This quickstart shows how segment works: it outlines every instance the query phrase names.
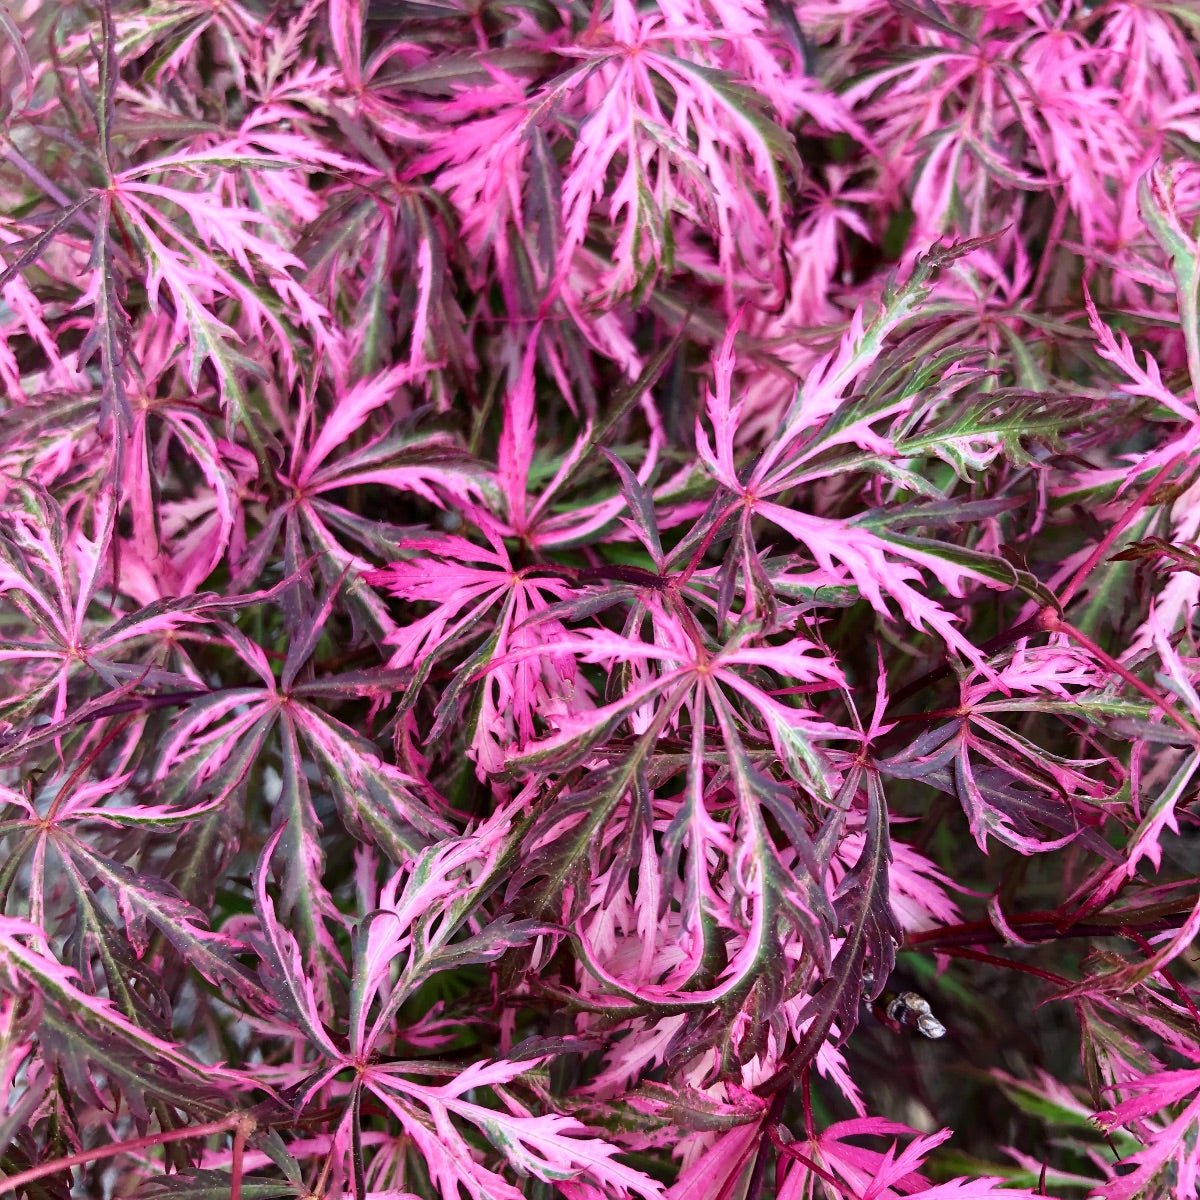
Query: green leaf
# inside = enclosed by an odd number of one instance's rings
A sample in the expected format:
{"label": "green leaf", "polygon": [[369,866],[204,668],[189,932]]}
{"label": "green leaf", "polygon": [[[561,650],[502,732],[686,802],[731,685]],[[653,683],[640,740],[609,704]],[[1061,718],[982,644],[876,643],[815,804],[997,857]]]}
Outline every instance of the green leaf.
{"label": "green leaf", "polygon": [[[196,1168],[187,1172],[148,1179],[139,1189],[138,1196],[161,1200],[227,1200],[231,1194],[231,1176],[223,1171]],[[240,1181],[240,1195],[247,1200],[271,1200],[278,1197],[303,1197],[309,1190],[277,1180],[244,1175]]]}

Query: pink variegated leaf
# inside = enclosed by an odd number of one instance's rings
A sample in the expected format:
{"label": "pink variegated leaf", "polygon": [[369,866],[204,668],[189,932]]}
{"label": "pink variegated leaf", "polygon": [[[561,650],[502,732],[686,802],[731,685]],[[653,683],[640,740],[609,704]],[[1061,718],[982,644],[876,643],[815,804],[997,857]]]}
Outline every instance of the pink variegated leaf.
{"label": "pink variegated leaf", "polygon": [[[896,1158],[895,1144],[885,1153],[856,1145],[851,1139],[858,1137],[906,1135],[913,1131],[898,1123],[878,1118],[859,1118],[830,1124],[815,1138],[803,1143],[781,1138],[776,1144],[780,1156],[790,1164],[780,1195],[788,1200],[793,1200],[812,1188],[817,1179],[835,1195],[847,1197],[865,1195],[893,1197],[908,1194],[926,1183],[925,1178],[912,1169],[921,1154],[910,1155],[908,1149]],[[916,1146],[928,1141],[935,1145],[945,1137],[936,1135],[931,1139],[917,1139]]]}
{"label": "pink variegated leaf", "polygon": [[589,1132],[575,1119],[555,1114],[536,1116],[519,1110],[512,1112],[480,1106],[462,1099],[463,1094],[473,1088],[506,1084],[529,1065],[497,1062],[489,1064],[477,1063],[464,1069],[451,1085],[433,1089],[409,1084],[408,1089],[419,1099],[445,1105],[446,1110],[475,1125],[520,1175],[553,1182],[580,1178],[594,1182],[616,1194],[652,1198],[662,1195],[662,1186],[643,1173],[612,1160],[617,1147],[596,1138],[579,1135]]}
{"label": "pink variegated leaf", "polygon": [[481,1156],[473,1149],[453,1123],[445,1106],[434,1099],[414,1098],[401,1074],[387,1067],[376,1067],[370,1070],[368,1086],[371,1092],[404,1130],[421,1156],[430,1179],[441,1195],[459,1197],[464,1194],[472,1200],[521,1200],[522,1193],[502,1176],[479,1160]]}
{"label": "pink variegated leaf", "polygon": [[876,1200],[893,1188],[907,1190],[916,1181],[915,1172],[932,1150],[946,1141],[951,1135],[951,1130],[942,1130],[932,1135],[915,1138],[897,1154],[895,1146],[891,1147],[875,1170],[874,1178],[862,1194],[862,1200]]}
{"label": "pink variegated leaf", "polygon": [[1153,399],[1178,416],[1188,420],[1194,419],[1195,413],[1193,408],[1180,400],[1164,386],[1158,365],[1150,354],[1145,355],[1145,367],[1138,363],[1128,336],[1122,332],[1118,338],[1100,318],[1090,294],[1085,289],[1085,301],[1089,322],[1098,339],[1100,356],[1120,369],[1130,382],[1123,385],[1121,390],[1133,395],[1144,396]]}
{"label": "pink variegated leaf", "polygon": [[1000,1177],[982,1177],[977,1179],[957,1179],[932,1186],[910,1194],[913,1200],[1039,1200],[1045,1193],[1025,1188],[1011,1188],[1006,1180]]}
{"label": "pink variegated leaf", "polygon": [[664,1194],[664,1200],[719,1200],[736,1193],[736,1184],[749,1172],[763,1135],[760,1123],[754,1122],[739,1126],[721,1135],[713,1145],[683,1171],[675,1182]]}
{"label": "pink variegated leaf", "polygon": [[14,918],[0,918],[0,963],[4,967],[6,990],[34,988],[47,1002],[57,1007],[62,1014],[105,1037],[114,1037],[155,1064],[169,1064],[186,1078],[198,1082],[235,1082],[236,1074],[220,1066],[200,1062],[176,1044],[155,1035],[134,1023],[118,1010],[108,998],[89,994],[79,986],[77,973],[40,951],[24,945],[22,938],[44,941],[44,933],[30,922]]}
{"label": "pink variegated leaf", "polygon": [[371,412],[393,399],[400,388],[411,382],[419,374],[407,366],[398,366],[371,378],[361,381],[343,395],[334,408],[323,420],[318,435],[294,465],[296,485],[302,489],[307,487],[332,453],[341,446],[361,427]]}
{"label": "pink variegated leaf", "polygon": [[[355,937],[356,967],[351,1000],[352,1013],[351,1042],[356,1052],[367,1056],[378,1042],[390,1036],[396,1012],[412,993],[437,973],[451,968],[457,962],[488,961],[544,931],[530,923],[498,921],[486,924],[474,916],[486,894],[497,863],[508,850],[511,815],[502,807],[477,829],[474,837],[448,838],[418,854],[391,875],[379,895],[379,905]],[[464,938],[459,933],[467,925],[476,932]]]}
{"label": "pink variegated leaf", "polygon": [[287,1019],[295,1022],[310,1044],[329,1060],[340,1061],[342,1055],[333,1043],[326,1029],[319,1009],[316,989],[302,962],[300,949],[294,936],[279,923],[274,903],[267,891],[267,880],[272,854],[283,836],[284,828],[278,828],[264,848],[254,878],[257,914],[259,919],[261,942],[258,948],[264,985]]}
{"label": "pink variegated leaf", "polygon": [[320,836],[321,824],[316,812],[302,757],[296,728],[291,720],[283,719],[278,722],[281,750],[279,794],[273,806],[273,826],[280,834],[278,845],[282,867],[281,912],[297,936],[310,971],[321,989],[327,986],[326,969],[340,958],[330,927],[339,920],[339,913],[322,877],[325,858]]}
{"label": "pink variegated leaf", "polygon": [[529,473],[537,432],[533,372],[540,329],[536,327],[530,331],[527,346],[504,406],[505,420],[497,448],[498,476],[504,492],[509,523],[520,534],[528,527],[528,499]]}
{"label": "pink variegated leaf", "polygon": [[294,723],[315,763],[320,767],[324,782],[335,799],[347,827],[365,840],[381,845],[397,863],[405,861],[428,841],[450,831],[446,819],[431,809],[428,802],[429,790],[399,769],[383,760],[374,744],[308,704],[296,704],[292,710]]}
{"label": "pink variegated leaf", "polygon": [[148,925],[153,925],[171,944],[182,959],[215,985],[229,987],[257,1006],[261,1006],[265,998],[257,984],[236,959],[236,955],[245,951],[245,946],[236,939],[205,928],[204,915],[178,895],[165,881],[138,874],[126,866],[77,841],[64,841],[59,851],[70,856],[82,872],[104,886],[115,900],[125,924],[126,935],[139,957],[145,953],[148,941]]}
{"label": "pink variegated leaf", "polygon": [[981,667],[984,661],[977,648],[956,629],[959,620],[913,585],[921,579],[920,567],[930,571],[955,594],[960,594],[968,581],[990,583],[987,577],[972,569],[960,570],[927,554],[885,540],[867,530],[820,518],[796,513],[775,504],[758,504],[759,513],[793,535],[807,547],[820,567],[828,572],[844,571],[881,615],[889,615],[885,597],[895,602],[907,622],[916,629],[928,628],[939,635],[947,644]]}
{"label": "pink variegated leaf", "polygon": [[1177,771],[1148,808],[1130,839],[1126,851],[1128,856],[1125,873],[1130,879],[1136,874],[1142,857],[1148,859],[1156,872],[1161,867],[1162,839],[1165,831],[1180,833],[1175,809],[1191,783],[1200,764],[1200,756],[1192,752],[1180,765]]}
{"label": "pink variegated leaf", "polygon": [[[1200,361],[1200,29],[1188,4],[1025,0],[674,0],[563,4],[94,2],[84,15],[17,0],[1,6],[0,171],[0,896],[0,1151],[9,1191],[109,1195],[608,1200],[962,1200],[1088,1189],[1097,1200],[1198,1200],[1193,823],[1198,700]],[[952,1037],[929,1045],[884,1011],[935,976]],[[910,1112],[923,1134],[872,1114]]]}

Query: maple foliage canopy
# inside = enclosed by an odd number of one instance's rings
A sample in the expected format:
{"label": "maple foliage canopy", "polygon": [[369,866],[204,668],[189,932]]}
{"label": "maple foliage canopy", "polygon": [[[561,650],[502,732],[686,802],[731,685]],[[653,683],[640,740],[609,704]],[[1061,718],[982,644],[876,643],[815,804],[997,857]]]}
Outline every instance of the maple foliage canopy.
{"label": "maple foliage canopy", "polygon": [[107,0],[69,5],[10,0],[0,23],[0,1196],[406,1200],[1033,1200],[1198,1200],[1200,1196],[1200,862],[1196,803],[1200,742],[1200,17],[1166,0],[306,0]]}

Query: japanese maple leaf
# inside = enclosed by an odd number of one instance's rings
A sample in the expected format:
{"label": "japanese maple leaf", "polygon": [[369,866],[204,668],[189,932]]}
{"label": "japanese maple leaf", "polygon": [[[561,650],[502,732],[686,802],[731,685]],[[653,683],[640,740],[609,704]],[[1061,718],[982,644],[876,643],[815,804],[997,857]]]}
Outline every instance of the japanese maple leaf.
{"label": "japanese maple leaf", "polygon": [[[1136,1170],[1113,1177],[1090,1194],[1098,1200],[1133,1200],[1164,1172],[1169,1172],[1169,1193],[1176,1200],[1197,1200],[1200,1188],[1200,1069],[1163,1071],[1141,1079],[1123,1081],[1119,1086],[1123,1091],[1137,1093],[1111,1109],[1095,1114],[1095,1120],[1106,1130],[1133,1122],[1142,1122],[1144,1149],[1125,1157],[1125,1164],[1136,1164]],[[1168,1116],[1166,1110],[1186,1100],[1186,1104],[1174,1119]],[[1153,1122],[1145,1123],[1152,1116],[1158,1117]]]}
{"label": "japanese maple leaf", "polygon": [[817,456],[833,445],[851,444],[886,458],[896,454],[890,442],[870,427],[884,412],[871,412],[865,419],[836,421],[831,419],[846,403],[853,386],[879,354],[884,338],[901,320],[915,296],[919,272],[912,279],[896,292],[868,327],[857,312],[838,349],[815,366],[777,430],[747,467],[738,462],[737,441],[743,406],[734,401],[732,391],[736,326],[729,332],[715,361],[715,387],[710,391],[707,409],[713,440],[699,418],[696,424],[697,451],[713,479],[723,487],[710,518],[715,527],[729,519],[735,524],[730,553],[739,555],[745,579],[756,578],[756,519],[763,520],[789,533],[806,548],[823,572],[852,581],[877,612],[890,618],[888,601],[895,604],[911,627],[932,629],[949,645],[983,669],[984,657],[956,628],[958,619],[927,595],[924,573],[934,576],[952,595],[962,595],[967,583],[993,584],[982,572],[911,545],[887,539],[854,521],[821,516],[782,502],[801,483],[822,476]]}
{"label": "japanese maple leaf", "polygon": [[[479,889],[485,887],[505,849],[511,814],[501,809],[468,837],[448,839],[422,852],[407,868],[396,869],[381,891],[379,905],[356,930],[350,1010],[343,1039],[331,1037],[293,935],[279,922],[266,888],[267,866],[283,831],[278,831],[265,848],[255,880],[265,973],[282,999],[288,1015],[319,1059],[306,1070],[301,1092],[305,1103],[350,1070],[355,1084],[390,1112],[418,1150],[442,1195],[459,1196],[462,1190],[474,1200],[520,1200],[521,1192],[488,1165],[464,1135],[463,1126],[474,1127],[519,1174],[548,1181],[591,1180],[617,1194],[655,1200],[662,1188],[648,1176],[613,1159],[618,1147],[593,1136],[577,1119],[551,1112],[535,1116],[505,1088],[538,1062],[479,1061],[452,1072],[445,1082],[428,1081],[427,1063],[381,1059],[380,1050],[391,1049],[400,1007],[431,975],[461,963],[492,961],[510,947],[524,944],[544,929],[529,922],[482,922],[474,917]],[[350,1154],[358,1103],[350,1104],[331,1142],[337,1157]],[[499,1104],[480,1104],[484,1090],[494,1091]],[[473,937],[454,940],[463,926],[473,926]]]}
{"label": "japanese maple leaf", "polygon": [[482,546],[459,535],[437,534],[402,539],[400,549],[414,552],[414,557],[366,574],[367,581],[406,601],[432,604],[431,610],[397,629],[387,640],[393,646],[392,667],[415,667],[422,679],[453,649],[465,664],[439,702],[431,740],[456,716],[470,689],[482,690],[481,703],[468,748],[482,772],[495,772],[503,765],[505,748],[531,740],[547,716],[577,712],[590,707],[589,693],[570,652],[551,648],[563,629],[555,620],[531,623],[530,618],[573,594],[573,588],[554,569],[515,566],[501,536],[490,521],[483,530],[489,546]]}

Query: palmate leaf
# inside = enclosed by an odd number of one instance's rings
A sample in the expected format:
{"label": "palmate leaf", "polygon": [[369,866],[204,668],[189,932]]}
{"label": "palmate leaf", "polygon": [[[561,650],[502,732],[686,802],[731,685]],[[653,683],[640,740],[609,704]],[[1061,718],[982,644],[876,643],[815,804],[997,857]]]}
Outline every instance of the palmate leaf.
{"label": "palmate leaf", "polygon": [[125,923],[126,936],[139,958],[145,950],[148,940],[146,925],[151,923],[170,943],[183,960],[216,986],[228,986],[250,1003],[261,1003],[262,997],[255,983],[234,956],[244,948],[236,940],[204,928],[204,915],[176,894],[173,888],[163,880],[140,874],[77,839],[59,837],[55,844],[60,854],[73,860],[81,878],[89,878],[104,886],[114,899]]}
{"label": "palmate leaf", "polygon": [[[277,685],[262,649],[226,625],[226,634],[264,685],[259,688],[234,688],[200,697],[181,715],[160,751],[158,775],[174,793],[199,788],[215,798],[229,796],[242,782],[265,750],[277,744],[282,751],[284,786],[297,818],[310,811],[309,784],[301,769],[300,745],[324,768],[322,779],[355,830],[365,837],[379,836],[392,854],[412,854],[448,828],[415,792],[413,780],[381,758],[376,747],[319,707],[333,697],[393,690],[396,680],[388,676],[328,675],[294,684],[287,691]],[[299,639],[285,663],[289,677],[295,678],[308,661],[319,640],[319,628]],[[332,605],[326,603],[310,621],[318,627],[328,618]],[[301,819],[311,833],[316,829],[315,816]]]}
{"label": "palmate leaf", "polygon": [[[165,650],[175,636],[272,596],[271,588],[244,596],[193,592],[184,597],[159,599],[136,608],[114,603],[103,620],[92,615],[107,567],[115,520],[111,505],[100,506],[92,536],[69,517],[45,490],[28,483],[9,496],[21,503],[20,509],[10,509],[10,524],[0,540],[0,587],[7,601],[26,621],[24,636],[0,639],[0,661],[25,667],[22,687],[14,689],[10,719],[34,713],[51,695],[58,710],[72,690],[108,688],[116,695],[127,683],[178,693],[199,690],[194,678],[164,668]],[[13,626],[0,611],[0,629]]]}
{"label": "palmate leaf", "polygon": [[61,1009],[49,1007],[42,1012],[38,1035],[49,1062],[59,1069],[76,1097],[110,1110],[123,1102],[137,1122],[148,1123],[160,1106],[173,1107],[211,1119],[221,1116],[228,1110],[228,1080],[222,1088],[217,1080],[207,1080],[173,1071],[156,1058],[149,1058],[127,1043],[79,1023]]}
{"label": "palmate leaf", "polygon": [[[415,669],[403,706],[405,711],[412,707],[436,663],[454,654],[459,660],[455,675],[436,702],[428,740],[436,744],[467,710],[466,730],[468,750],[482,771],[498,771],[507,746],[526,740],[535,728],[534,699],[543,691],[558,697],[569,711],[587,706],[587,691],[565,655],[555,653],[551,644],[559,625],[545,616],[550,605],[571,593],[559,570],[515,566],[498,524],[477,513],[488,547],[460,537],[427,535],[406,540],[402,549],[417,553],[413,560],[395,562],[366,578],[404,599],[429,603],[431,609],[388,638],[394,648],[393,665]],[[510,462],[509,507],[515,513],[525,513],[524,467]]]}
{"label": "palmate leaf", "polygon": [[[920,780],[959,799],[968,817],[972,834],[983,850],[990,835],[1024,854],[1048,852],[1077,840],[1093,852],[1111,860],[1115,853],[1087,822],[1087,807],[1097,801],[1105,789],[1080,771],[980,715],[975,722],[970,716],[931,728],[899,753],[877,764],[885,776]],[[997,707],[1008,708],[1011,702],[1002,702]],[[1020,700],[1011,705],[1020,710]]]}
{"label": "palmate leaf", "polygon": [[[376,548],[381,531],[338,501],[347,489],[377,487],[415,496],[440,508],[492,496],[495,490],[491,480],[455,438],[444,434],[400,431],[395,426],[371,433],[367,423],[376,411],[393,401],[401,389],[428,373],[426,364],[397,366],[363,380],[337,400],[321,424],[315,420],[297,441],[288,472],[280,479],[286,490],[278,507],[249,547],[238,577],[252,578],[269,556],[282,550],[290,571],[309,581],[310,591],[336,592],[347,574],[354,578],[341,597],[359,628],[378,641],[394,630],[394,624],[373,588],[372,574],[365,573],[360,550]],[[302,637],[316,625],[296,615],[295,636]],[[319,589],[311,575],[314,563],[319,565],[323,581]],[[358,435],[366,426],[368,432],[360,445]]]}
{"label": "palmate leaf", "polygon": [[[319,778],[356,836],[379,844],[398,861],[406,861],[447,827],[410,788],[410,781],[402,772],[384,763],[374,748],[308,702],[277,690],[272,679],[268,687],[240,690],[196,705],[177,722],[165,746],[158,770],[171,789],[202,788],[226,798],[238,791],[257,762],[273,750],[278,754],[279,791],[270,805],[271,830],[282,839],[282,912],[293,924],[314,979],[325,989],[331,986],[330,966],[341,958],[329,928],[339,922],[339,914],[324,879],[325,847],[305,764],[325,768]],[[241,652],[267,680],[271,676],[259,648],[239,637]]]}
{"label": "palmate leaf", "polygon": [[[656,700],[648,731],[641,742],[642,753],[666,723],[675,721],[690,692],[694,693],[688,708],[695,723],[710,703],[717,719],[735,796],[739,851],[733,880],[750,929],[718,986],[684,995],[678,983],[670,987],[622,985],[585,950],[591,971],[616,993],[658,1005],[690,1007],[747,992],[762,971],[777,979],[782,962],[776,925],[779,920],[794,926],[818,961],[826,962],[822,915],[828,908],[819,884],[822,874],[788,788],[764,776],[743,749],[735,715],[744,702],[750,712],[767,714],[768,732],[782,715],[776,702],[743,674],[763,665],[800,678],[826,672],[829,665],[807,651],[816,648],[799,639],[773,656],[744,646],[737,638],[716,657],[691,664],[694,648],[653,647],[593,630],[557,638],[555,648],[577,647],[585,656],[609,661],[617,654],[664,660],[667,667],[654,683],[635,685],[625,698],[578,719],[587,732],[582,737],[573,731],[541,742],[512,762],[523,769],[552,760],[561,769],[584,762],[599,738],[649,700]],[[636,770],[636,753],[605,777],[617,787],[599,790],[607,805],[614,805],[634,779],[620,770]],[[583,832],[594,828],[595,808],[581,815],[567,840],[575,849],[568,859],[577,865],[588,848]],[[778,823],[795,867],[779,856],[766,822]],[[701,845],[692,845],[687,853],[693,866],[700,861]],[[800,731],[806,718],[802,710],[788,710]],[[686,912],[690,923],[697,913],[694,899]],[[672,848],[669,862],[678,862],[678,849]],[[685,836],[680,825],[673,839]]]}
{"label": "palmate leaf", "polygon": [[88,1061],[104,1064],[100,1072],[128,1082],[127,1102],[143,1105],[140,1097],[153,1094],[169,1101],[187,1096],[190,1103],[204,1103],[210,1112],[222,1111],[226,1103],[219,1098],[222,1087],[242,1087],[238,1073],[198,1060],[186,1049],[143,1028],[120,1013],[108,998],[86,992],[78,985],[76,973],[32,946],[23,945],[22,938],[44,941],[41,930],[28,921],[0,917],[0,965],[4,970],[3,988],[19,995],[31,991],[41,997],[44,1036],[58,1037],[65,1048],[61,1063],[76,1070],[76,1083],[85,1095],[93,1091],[88,1079]]}
{"label": "palmate leaf", "polygon": [[[948,1200],[1070,1190],[1175,1200],[1196,1190],[1197,1007],[1187,956],[1198,919],[1191,845],[1195,760],[1198,491],[1197,17],[1183,4],[995,4],[945,12],[917,4],[688,0],[467,6],[447,0],[301,0],[288,7],[101,0],[94,13],[0,4],[0,156],[0,505],[0,900],[30,923],[0,936],[0,1120],[5,1175],[45,1167],[30,1196],[92,1191],[413,1199],[712,1200]],[[905,969],[957,996],[953,1031],[983,1073],[1000,1053],[1021,1078],[984,1101],[948,1051],[854,1024],[887,975],[901,927],[911,937]],[[908,1059],[955,1130],[912,1131],[871,1114],[914,1109]],[[1083,1068],[1061,1047],[1050,985],[1077,1013]],[[187,1133],[243,1112],[260,1121],[248,1141]]]}
{"label": "palmate leaf", "polygon": [[407,1080],[403,1075],[406,1063],[370,1068],[365,1085],[400,1121],[424,1155],[432,1176],[449,1196],[462,1187],[476,1200],[516,1200],[521,1194],[499,1176],[473,1161],[468,1145],[450,1118],[475,1126],[520,1175],[551,1182],[576,1180],[652,1200],[662,1195],[662,1184],[614,1159],[615,1147],[595,1137],[579,1136],[588,1132],[576,1119],[555,1114],[535,1116],[518,1109],[490,1108],[465,1098],[468,1089],[499,1088],[529,1069],[528,1064],[501,1061],[476,1063],[464,1069],[452,1083],[433,1087]]}
{"label": "palmate leaf", "polygon": [[[844,1200],[860,1197],[874,1199],[901,1194],[928,1200],[1000,1200],[1009,1196],[1030,1200],[1040,1193],[1029,1190],[1009,1190],[1006,1179],[1000,1176],[969,1179],[954,1179],[942,1184],[932,1184],[918,1169],[934,1150],[951,1137],[947,1128],[923,1137],[901,1124],[878,1118],[861,1118],[834,1123],[807,1141],[778,1139],[774,1142],[781,1157],[790,1161],[788,1177],[779,1194],[791,1200],[804,1194],[820,1179],[828,1195]],[[869,1136],[912,1136],[912,1140],[900,1151],[896,1141],[884,1152],[857,1146],[850,1139]]]}
{"label": "palmate leaf", "polygon": [[[838,349],[817,363],[781,426],[753,462],[743,469],[738,464],[737,441],[744,418],[743,405],[732,397],[734,329],[723,344],[706,412],[715,439],[711,443],[703,424],[697,423],[697,451],[721,490],[709,519],[718,529],[726,519],[738,522],[724,568],[732,578],[763,539],[756,522],[762,519],[794,538],[824,573],[840,581],[852,581],[880,615],[888,616],[890,600],[912,628],[934,630],[948,645],[986,671],[985,656],[957,627],[960,621],[913,583],[928,571],[953,595],[962,595],[968,585],[991,583],[990,575],[942,556],[883,539],[853,519],[835,519],[804,511],[776,500],[809,476],[809,436],[847,403],[849,390],[880,356],[883,340],[925,293],[933,266],[972,249],[964,245],[947,252],[934,252],[919,263],[905,284],[889,286],[881,312],[868,326],[857,312]],[[893,446],[865,423],[844,432],[874,458],[895,455]],[[756,577],[753,568],[742,568],[743,584],[751,609],[757,603],[750,585]]]}
{"label": "palmate leaf", "polygon": [[214,279],[193,264],[212,262],[184,238],[180,251],[162,241],[146,217],[146,206],[127,203],[121,206],[122,217],[139,232],[152,266],[147,286],[152,300],[156,301],[160,282],[166,283],[177,312],[177,331],[186,331],[192,350],[189,379],[192,387],[197,388],[203,364],[210,364],[215,373],[228,416],[227,433],[232,437],[236,428],[243,428],[257,450],[266,444],[258,422],[249,407],[242,380],[246,375],[263,377],[266,373],[263,365],[235,348],[242,340],[236,330],[212,314],[208,303],[210,282],[245,299],[252,294],[252,288],[235,282],[229,272],[218,272]]}
{"label": "palmate leaf", "polygon": [[[866,779],[867,804],[862,854],[852,871],[843,878],[835,902],[844,938],[819,989],[801,1011],[801,1019],[811,1019],[800,1041],[787,1054],[781,1066],[755,1091],[768,1096],[794,1079],[814,1058],[836,1024],[843,1039],[857,1026],[861,998],[878,996],[895,961],[895,952],[901,936],[889,903],[888,872],[890,857],[886,806],[878,779],[869,774]],[[875,982],[869,990],[866,983],[868,966]]]}
{"label": "palmate leaf", "polygon": [[[346,1051],[336,1049],[319,1014],[316,990],[305,974],[296,942],[279,924],[266,889],[266,864],[282,836],[274,835],[256,877],[259,912],[266,939],[262,947],[265,976],[272,981],[287,1013],[326,1060],[326,1075],[354,1061],[363,1064],[363,1085],[395,1114],[425,1159],[426,1169],[436,1178],[453,1179],[479,1197],[519,1195],[503,1178],[479,1163],[450,1118],[464,1119],[483,1132],[520,1172],[546,1179],[571,1179],[585,1172],[654,1190],[646,1177],[608,1160],[613,1149],[598,1141],[573,1136],[584,1131],[578,1123],[560,1116],[534,1117],[522,1111],[481,1107],[474,1096],[478,1088],[509,1082],[530,1069],[529,1062],[481,1064],[453,1074],[451,1083],[431,1087],[406,1078],[428,1073],[425,1063],[377,1062],[378,1053],[395,1041],[397,1011],[432,974],[468,962],[486,962],[546,930],[532,923],[493,922],[464,939],[455,935],[492,889],[494,872],[507,853],[507,818],[492,819],[477,838],[452,839],[422,854],[408,869],[394,872],[380,895],[380,908],[370,914],[355,933]],[[465,1091],[472,1094],[471,1102],[459,1098]]]}

